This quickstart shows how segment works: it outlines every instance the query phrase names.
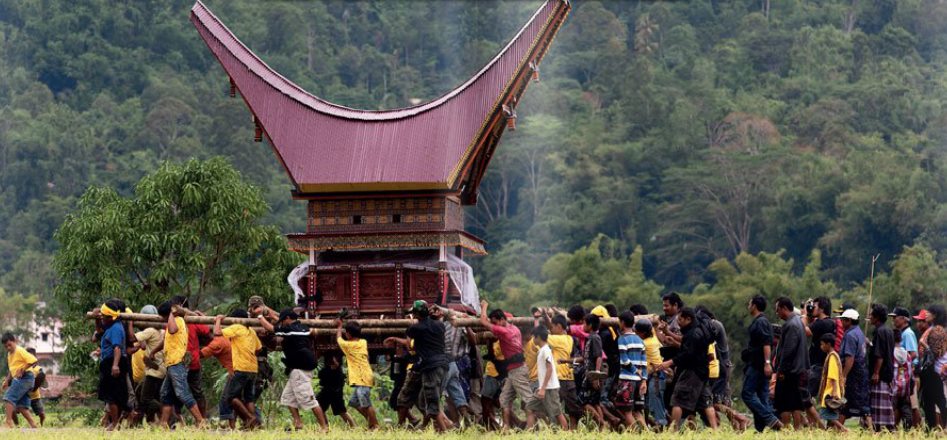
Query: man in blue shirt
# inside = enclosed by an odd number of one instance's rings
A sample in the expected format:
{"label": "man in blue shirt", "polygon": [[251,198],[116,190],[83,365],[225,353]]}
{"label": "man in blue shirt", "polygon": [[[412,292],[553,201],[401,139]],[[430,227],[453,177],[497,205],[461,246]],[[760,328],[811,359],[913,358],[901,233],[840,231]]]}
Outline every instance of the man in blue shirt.
{"label": "man in blue shirt", "polygon": [[100,307],[103,325],[106,330],[101,336],[100,345],[100,351],[98,399],[106,403],[108,410],[109,430],[118,428],[121,413],[128,410],[128,401],[129,397],[127,375],[129,365],[126,358],[126,333],[118,314],[126,310],[124,303],[116,299],[110,299]]}
{"label": "man in blue shirt", "polygon": [[858,325],[859,321],[859,313],[853,309],[846,309],[840,317],[845,333],[841,345],[839,354],[842,364],[842,374],[845,379],[845,385],[844,396],[847,402],[842,412],[843,417],[849,418],[862,417],[865,426],[872,426],[869,403],[869,381],[865,348],[866,338]]}
{"label": "man in blue shirt", "polygon": [[622,413],[624,426],[629,429],[639,425],[641,429],[646,430],[647,426],[644,417],[644,410],[645,396],[647,392],[647,362],[643,340],[634,332],[635,316],[632,312],[626,311],[620,315],[619,319],[621,334],[617,341],[619,352],[619,358],[620,370],[618,376],[618,380],[613,399],[614,407]]}
{"label": "man in blue shirt", "polygon": [[902,307],[896,307],[887,315],[893,318],[894,328],[901,331],[901,345],[908,353],[910,359],[915,360],[917,356],[918,347],[918,343],[916,335],[910,326],[911,315],[909,311]]}

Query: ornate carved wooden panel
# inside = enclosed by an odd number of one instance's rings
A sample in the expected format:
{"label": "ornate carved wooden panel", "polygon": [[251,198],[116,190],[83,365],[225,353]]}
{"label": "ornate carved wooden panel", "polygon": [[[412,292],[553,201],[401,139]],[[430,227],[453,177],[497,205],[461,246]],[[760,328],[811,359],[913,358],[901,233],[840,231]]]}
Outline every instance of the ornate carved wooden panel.
{"label": "ornate carved wooden panel", "polygon": [[438,297],[438,284],[437,273],[433,272],[411,271],[408,274],[408,290],[406,293],[406,304],[415,301],[413,300],[422,299],[428,301],[435,301]]}
{"label": "ornate carved wooden panel", "polygon": [[375,299],[384,299],[394,303],[397,291],[396,286],[397,279],[394,270],[383,272],[362,272],[360,275],[360,296],[362,300]]}

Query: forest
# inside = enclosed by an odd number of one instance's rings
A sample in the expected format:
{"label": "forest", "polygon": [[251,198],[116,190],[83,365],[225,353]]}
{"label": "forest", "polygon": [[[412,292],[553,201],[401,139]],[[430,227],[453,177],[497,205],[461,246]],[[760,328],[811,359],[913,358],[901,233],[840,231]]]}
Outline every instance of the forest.
{"label": "forest", "polygon": [[[947,272],[947,2],[932,0],[758,0],[671,2],[578,0],[520,107],[517,131],[506,133],[488,171],[477,207],[467,208],[467,229],[487,241],[489,256],[471,258],[482,294],[521,314],[534,304],[642,303],[657,310],[662,292],[683,291],[686,302],[704,303],[735,328],[745,322],[745,301],[754,293],[803,299],[820,295],[864,302],[873,256],[879,256],[873,286],[876,301],[916,308],[946,297]],[[56,233],[86,194],[132,197],[140,180],[167,165],[220,157],[260,194],[259,222],[277,235],[305,229],[305,203],[291,200],[289,180],[269,146],[253,142],[253,123],[242,101],[228,97],[228,80],[188,20],[191,0],[147,2],[0,0],[0,317],[13,324],[42,301],[51,313],[70,309],[73,291],[61,287],[55,257],[62,245]],[[501,48],[539,5],[539,1],[207,1],[208,6],[271,66],[317,96],[352,108],[395,109],[438,97],[472,75]],[[231,292],[219,288],[209,295],[225,302]],[[281,259],[287,268],[300,259]]]}

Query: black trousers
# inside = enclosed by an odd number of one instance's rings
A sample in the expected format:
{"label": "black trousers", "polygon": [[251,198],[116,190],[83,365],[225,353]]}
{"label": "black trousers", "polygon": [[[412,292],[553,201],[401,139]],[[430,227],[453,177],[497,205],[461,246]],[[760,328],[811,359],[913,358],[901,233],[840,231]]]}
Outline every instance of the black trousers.
{"label": "black trousers", "polygon": [[936,409],[939,408],[942,420],[947,418],[947,397],[945,397],[943,383],[937,373],[932,368],[920,372],[919,375],[920,384],[919,395],[921,406],[924,412],[926,423],[929,429],[934,429],[938,428],[936,421]]}

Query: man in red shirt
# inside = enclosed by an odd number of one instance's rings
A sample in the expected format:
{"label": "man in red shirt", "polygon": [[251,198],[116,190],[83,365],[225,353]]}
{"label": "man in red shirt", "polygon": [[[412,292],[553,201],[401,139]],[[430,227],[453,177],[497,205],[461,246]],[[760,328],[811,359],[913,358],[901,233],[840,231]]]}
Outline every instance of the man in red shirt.
{"label": "man in red shirt", "polygon": [[[209,344],[199,350],[201,358],[215,357],[221,366],[227,370],[228,374],[228,383],[234,372],[232,359],[231,346],[230,340],[222,336],[217,336]],[[235,420],[233,410],[227,399],[221,398],[219,405],[219,419],[228,423],[232,429],[235,424]]]}
{"label": "man in red shirt", "polygon": [[[201,414],[206,418],[208,414],[206,408],[206,398],[204,394],[201,367],[201,341],[207,341],[213,338],[210,329],[207,325],[187,323],[188,338],[187,351],[190,356],[190,361],[188,368],[187,381],[192,394],[196,401]],[[178,306],[187,309],[189,309],[188,298],[180,295],[172,298],[172,306]],[[199,311],[189,310],[188,314],[199,316],[205,316]]]}
{"label": "man in red shirt", "polygon": [[[500,396],[500,403],[503,410],[504,426],[505,430],[510,426],[515,400],[518,395],[521,400],[529,408],[530,401],[534,398],[529,382],[529,375],[523,352],[522,334],[519,328],[509,323],[503,310],[497,309],[488,314],[488,302],[482,299],[480,320],[482,325],[493,333],[500,345],[500,349],[506,361],[505,367],[507,374]],[[535,414],[527,409],[527,426],[532,426],[535,422]]]}

